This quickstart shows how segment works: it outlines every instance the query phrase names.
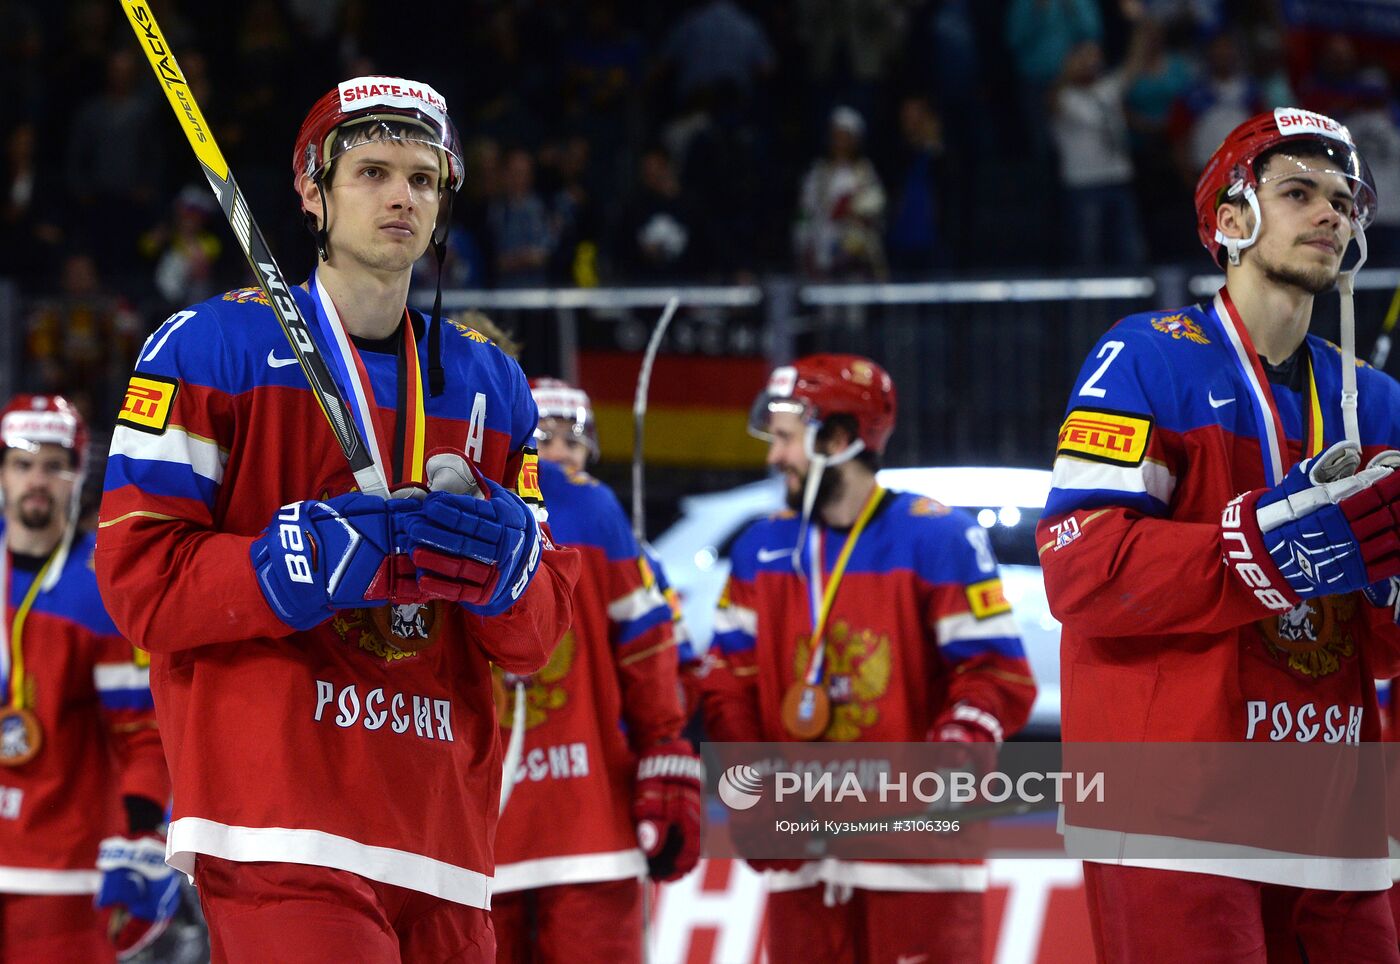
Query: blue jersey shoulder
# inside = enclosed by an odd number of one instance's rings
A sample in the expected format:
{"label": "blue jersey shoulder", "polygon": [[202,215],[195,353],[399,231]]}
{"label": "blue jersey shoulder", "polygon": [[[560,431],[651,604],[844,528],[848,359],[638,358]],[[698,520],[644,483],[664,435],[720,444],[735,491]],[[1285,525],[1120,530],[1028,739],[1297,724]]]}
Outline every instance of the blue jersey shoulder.
{"label": "blue jersey shoulder", "polygon": [[59,579],[50,591],[40,594],[34,604],[36,609],[77,624],[93,634],[113,636],[119,635],[102,601],[96,578],[94,563],[95,537],[86,533],[80,533],[75,537]]}
{"label": "blue jersey shoulder", "polygon": [[556,541],[573,546],[591,546],[602,550],[610,560],[623,560],[638,557],[639,550],[622,507],[610,488],[586,473],[571,471],[551,462],[541,460],[539,467],[540,488],[549,511],[549,525]]}

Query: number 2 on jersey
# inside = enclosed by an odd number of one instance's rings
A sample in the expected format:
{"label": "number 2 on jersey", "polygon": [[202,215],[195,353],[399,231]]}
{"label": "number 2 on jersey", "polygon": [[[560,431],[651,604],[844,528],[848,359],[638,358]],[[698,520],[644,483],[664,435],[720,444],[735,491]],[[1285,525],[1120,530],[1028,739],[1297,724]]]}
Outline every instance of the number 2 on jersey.
{"label": "number 2 on jersey", "polygon": [[1113,340],[1105,343],[1096,357],[1105,359],[1084,385],[1078,394],[1082,396],[1088,396],[1102,398],[1107,394],[1105,389],[1096,387],[1097,381],[1101,378],[1117,356],[1126,345],[1121,341]]}

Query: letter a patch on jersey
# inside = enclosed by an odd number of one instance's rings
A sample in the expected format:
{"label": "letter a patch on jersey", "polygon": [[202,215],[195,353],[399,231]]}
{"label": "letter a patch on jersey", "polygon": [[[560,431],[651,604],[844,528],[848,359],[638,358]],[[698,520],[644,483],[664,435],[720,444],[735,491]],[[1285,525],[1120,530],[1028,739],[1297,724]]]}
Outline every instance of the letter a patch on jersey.
{"label": "letter a patch on jersey", "polygon": [[1057,453],[1092,460],[1132,466],[1140,464],[1145,456],[1152,427],[1151,418],[1122,413],[1087,409],[1074,409],[1067,418],[1059,431]]}
{"label": "letter a patch on jersey", "polygon": [[172,406],[180,384],[176,380],[157,376],[136,374],[132,376],[116,423],[150,434],[160,434],[164,432],[169,422]]}

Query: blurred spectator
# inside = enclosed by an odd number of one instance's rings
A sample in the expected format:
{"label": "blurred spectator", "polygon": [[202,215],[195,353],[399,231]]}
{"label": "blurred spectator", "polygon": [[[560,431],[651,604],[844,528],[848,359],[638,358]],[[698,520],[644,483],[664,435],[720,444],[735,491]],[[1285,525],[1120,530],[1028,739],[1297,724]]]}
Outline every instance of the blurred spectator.
{"label": "blurred spectator", "polygon": [[1130,61],[1120,70],[1104,76],[1101,47],[1095,42],[1086,40],[1069,53],[1053,103],[1052,127],[1060,154],[1060,173],[1067,200],[1067,225],[1077,266],[1088,268],[1105,266],[1134,267],[1143,262],[1143,244],[1132,186],[1133,170],[1123,106],[1123,92],[1136,77],[1138,62]]}
{"label": "blurred spectator", "polygon": [[475,273],[476,283],[484,288],[495,285],[495,252],[489,220],[490,208],[501,196],[501,155],[499,143],[488,137],[480,137],[466,143],[464,150],[465,183],[454,203],[454,218],[464,231],[469,247],[475,250],[480,261],[480,270]]}
{"label": "blurred spectator", "polygon": [[1021,85],[1021,120],[1027,136],[1031,163],[1038,165],[1048,161],[1051,147],[1047,116],[1047,96],[1060,77],[1069,52],[1084,41],[1102,41],[1103,25],[1097,4],[1092,0],[1012,0],[1006,16],[1006,39]]}
{"label": "blurred spectator", "polygon": [[69,133],[67,175],[76,200],[78,224],[85,243],[101,242],[101,265],[117,272],[132,272],[137,262],[136,238],[153,219],[155,194],[163,169],[158,147],[162,142],[152,97],[158,89],[152,85],[137,86],[138,70],[146,69],[138,60],[138,52],[123,45],[108,57],[105,89],[79,106]]}
{"label": "blurred spectator", "polygon": [[1312,73],[1299,84],[1300,106],[1333,118],[1345,117],[1358,105],[1360,92],[1359,69],[1355,47],[1347,35],[1333,34],[1326,37],[1319,49]]}
{"label": "blurred spectator", "polygon": [[895,190],[888,234],[889,265],[896,274],[916,274],[946,265],[948,260],[941,224],[944,145],[941,120],[925,96],[905,97],[900,106],[900,126],[904,144],[903,171]]}
{"label": "blurred spectator", "polygon": [[548,273],[552,283],[585,287],[598,285],[598,239],[600,232],[597,213],[588,184],[588,171],[591,154],[590,143],[585,137],[575,135],[546,146],[540,153],[540,173],[548,175],[548,187],[541,192],[545,198],[553,241]]}
{"label": "blurred spectator", "polygon": [[[486,287],[484,259],[471,233],[461,225],[453,224],[449,229],[442,268],[442,284],[444,289]],[[436,250],[431,245],[422,257],[415,263],[412,276],[412,286],[415,291],[433,293],[438,277],[438,264]]]}
{"label": "blurred spectator", "polygon": [[49,176],[37,161],[35,124],[23,121],[11,129],[5,145],[3,177],[4,193],[0,208],[0,258],[22,283],[40,283],[49,277],[63,236],[55,215],[61,213],[64,198],[60,184],[49,183]]}
{"label": "blurred spectator", "polygon": [[670,30],[660,49],[661,63],[673,73],[676,103],[684,103],[695,91],[729,84],[741,95],[748,95],[759,78],[772,71],[774,64],[772,49],[761,24],[732,0],[699,0]]}
{"label": "blurred spectator", "polygon": [[1239,44],[1231,34],[1222,33],[1211,40],[1206,50],[1204,76],[1175,104],[1169,126],[1170,134],[1175,146],[1177,162],[1183,177],[1193,183],[1216,149],[1233,129],[1250,117],[1264,109],[1258,86],[1247,71],[1244,56]]}
{"label": "blurred spectator", "polygon": [[1374,265],[1393,268],[1400,267],[1400,106],[1394,98],[1388,76],[1380,68],[1370,68],[1360,74],[1357,83],[1357,108],[1343,118],[1361,155],[1370,167],[1380,201],[1374,222],[1366,232],[1369,262]]}
{"label": "blurred spectator", "polygon": [[217,293],[219,287],[213,271],[224,249],[220,237],[210,229],[209,219],[218,212],[216,201],[206,188],[189,184],[176,197],[170,217],[141,237],[140,246],[143,256],[154,262],[154,286],[163,301],[174,308],[199,302]]}
{"label": "blurred spectator", "polygon": [[833,111],[830,122],[828,155],[813,164],[802,184],[795,238],[801,272],[809,278],[820,280],[861,280],[886,277],[887,270],[880,229],[886,203],[885,193],[872,163],[863,153],[864,121],[858,111],[842,106]]}
{"label": "blurred spectator", "polygon": [[684,195],[669,156],[661,148],[651,148],[642,155],[640,166],[641,192],[624,210],[615,231],[614,252],[619,271],[624,282],[659,284],[703,276],[709,268],[711,249],[708,227],[699,209]]}
{"label": "blurred spectator", "polygon": [[495,260],[497,284],[501,287],[532,287],[546,285],[546,268],[552,245],[550,227],[544,203],[534,191],[534,161],[527,150],[516,148],[506,154],[503,170],[501,196],[489,204],[487,214]]}
{"label": "blurred spectator", "polygon": [[1253,30],[1250,38],[1255,80],[1258,86],[1260,99],[1265,109],[1283,106],[1297,106],[1300,100],[1295,96],[1288,73],[1282,36],[1277,29],[1267,26]]}
{"label": "blurred spectator", "polygon": [[1129,60],[1137,63],[1137,73],[1127,85],[1123,100],[1128,125],[1137,196],[1150,255],[1157,260],[1169,260],[1192,256],[1197,247],[1190,225],[1190,205],[1184,202],[1191,195],[1192,185],[1182,178],[1173,160],[1168,129],[1173,104],[1193,86],[1195,78],[1193,64],[1180,48],[1189,44],[1190,24],[1177,19],[1169,29],[1150,15],[1139,20],[1130,39]]}
{"label": "blurred spectator", "polygon": [[60,295],[38,302],[28,321],[26,356],[31,363],[25,377],[28,390],[93,399],[94,411],[102,413],[98,421],[110,423],[120,394],[124,390],[135,350],[142,334],[140,320],[124,300],[101,284],[95,259],[84,253],[69,254],[62,266]]}
{"label": "blurred spectator", "polygon": [[896,0],[797,0],[795,23],[807,55],[809,78],[815,82],[820,93],[836,97],[865,111],[874,109],[877,85],[887,75],[890,62],[899,50],[906,28],[906,4]]}

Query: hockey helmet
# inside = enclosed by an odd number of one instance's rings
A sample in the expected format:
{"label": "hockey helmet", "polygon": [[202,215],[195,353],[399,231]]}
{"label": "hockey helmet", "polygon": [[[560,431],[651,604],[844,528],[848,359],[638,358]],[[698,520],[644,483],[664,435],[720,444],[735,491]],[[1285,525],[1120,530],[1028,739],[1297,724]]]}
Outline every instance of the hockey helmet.
{"label": "hockey helmet", "polygon": [[[588,447],[592,461],[599,457],[600,451],[591,401],[587,393],[560,379],[546,377],[531,379],[530,386],[541,424],[548,419],[557,420],[569,426],[571,437]],[[549,434],[542,428],[536,430],[536,437],[543,442],[549,439]]]}
{"label": "hockey helmet", "polygon": [[395,77],[365,76],[345,81],[319,99],[304,119],[295,142],[293,159],[294,189],[303,175],[318,181],[338,157],[350,149],[375,140],[423,144],[437,150],[441,159],[439,188],[457,192],[465,178],[458,134],[448,115],[446,100],[427,84]]}
{"label": "hockey helmet", "polygon": [[[1354,200],[1350,216],[1355,229],[1362,232],[1374,218],[1378,201],[1373,177],[1365,161],[1357,151],[1347,127],[1329,117],[1297,108],[1280,108],[1254,116],[1237,127],[1225,139],[1204,168],[1195,190],[1198,236],[1215,261],[1221,263],[1221,251],[1225,251],[1232,263],[1238,264],[1240,251],[1257,241],[1261,220],[1255,192],[1261,183],[1257,163],[1262,154],[1284,143],[1304,142],[1311,145],[1310,155],[1320,152],[1326,160],[1322,168],[1297,162],[1298,168],[1343,176],[1351,184]],[[1221,203],[1243,200],[1254,213],[1254,227],[1248,239],[1226,238],[1220,231],[1215,217]],[[1270,175],[1269,181],[1291,173],[1287,170]]]}
{"label": "hockey helmet", "polygon": [[775,412],[789,412],[797,415],[808,424],[810,438],[830,416],[842,414],[855,418],[860,448],[882,455],[894,427],[897,407],[896,392],[891,378],[881,366],[864,357],[846,354],[814,354],[773,370],[765,389],[756,398],[749,416],[749,433],[765,441],[773,441],[768,429],[769,416]]}
{"label": "hockey helmet", "polygon": [[80,472],[85,465],[88,443],[88,429],[79,411],[64,396],[27,394],[17,394],[0,412],[0,456],[12,447],[35,453],[41,444],[55,444],[70,450],[74,456],[74,465]]}

